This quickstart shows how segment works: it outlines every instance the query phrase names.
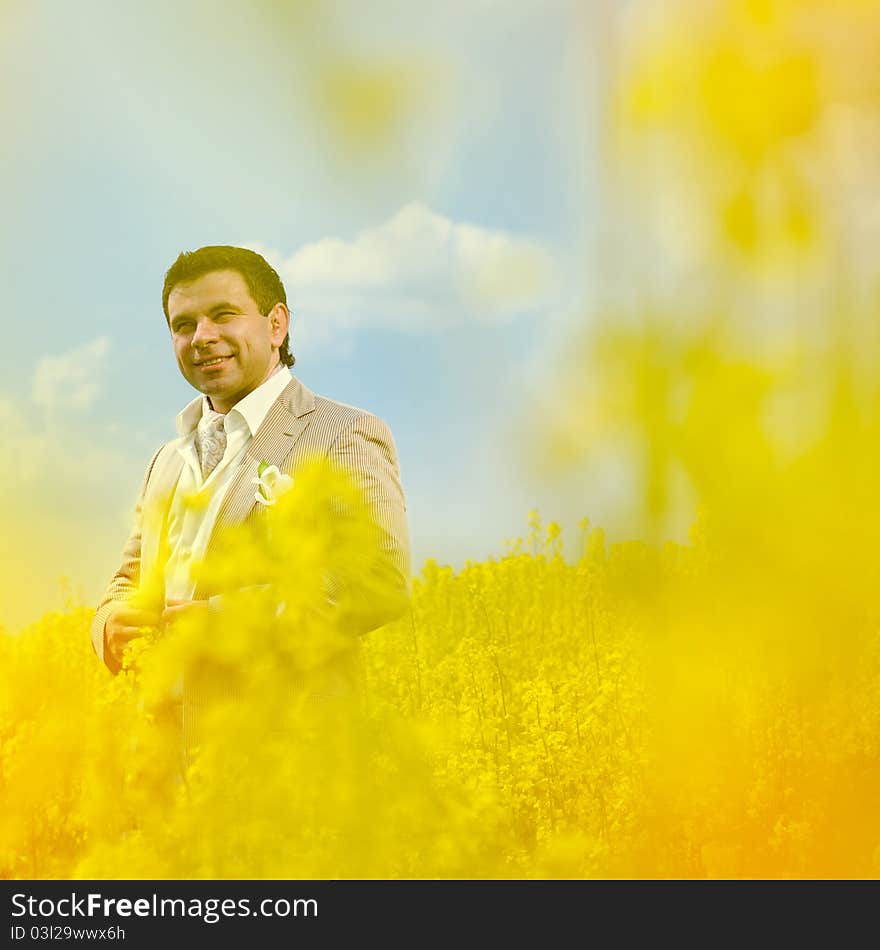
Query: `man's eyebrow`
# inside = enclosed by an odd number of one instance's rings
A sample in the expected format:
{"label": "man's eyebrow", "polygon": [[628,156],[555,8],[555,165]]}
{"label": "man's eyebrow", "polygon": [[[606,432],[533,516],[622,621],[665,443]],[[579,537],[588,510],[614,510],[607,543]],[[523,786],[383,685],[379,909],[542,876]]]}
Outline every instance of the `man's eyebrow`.
{"label": "man's eyebrow", "polygon": [[[214,305],[207,311],[210,316],[226,310],[234,311],[239,313],[243,312],[239,306],[230,302],[223,301]],[[190,319],[194,316],[192,312],[182,312],[174,316],[171,320],[172,324],[184,319]]]}

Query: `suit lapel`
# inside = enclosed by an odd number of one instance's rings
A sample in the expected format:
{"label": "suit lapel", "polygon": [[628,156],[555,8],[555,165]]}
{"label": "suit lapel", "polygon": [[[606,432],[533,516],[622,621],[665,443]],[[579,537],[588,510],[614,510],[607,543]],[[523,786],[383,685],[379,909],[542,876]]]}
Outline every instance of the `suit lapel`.
{"label": "suit lapel", "polygon": [[143,502],[141,536],[141,589],[154,594],[164,589],[163,568],[166,558],[161,550],[166,541],[166,521],[170,505],[183,465],[183,460],[174,443],[168,443],[159,454],[152,470]]}
{"label": "suit lapel", "polygon": [[207,561],[224,529],[245,520],[257,504],[255,497],[256,488],[251,480],[256,477],[261,461],[280,468],[309,423],[309,414],[314,410],[315,402],[314,394],[293,377],[290,383],[273,404],[249,445],[244,460],[232,480],[221,504],[205,554]]}

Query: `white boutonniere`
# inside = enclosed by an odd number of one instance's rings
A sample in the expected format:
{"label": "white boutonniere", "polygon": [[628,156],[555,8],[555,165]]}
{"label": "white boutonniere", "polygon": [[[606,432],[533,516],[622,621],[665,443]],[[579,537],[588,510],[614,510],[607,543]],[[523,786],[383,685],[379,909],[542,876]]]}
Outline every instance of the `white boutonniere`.
{"label": "white boutonniere", "polygon": [[264,459],[258,467],[258,477],[251,479],[252,483],[258,486],[254,496],[256,501],[266,506],[274,505],[279,497],[293,485],[293,478],[289,475],[281,473],[277,466],[268,464]]}

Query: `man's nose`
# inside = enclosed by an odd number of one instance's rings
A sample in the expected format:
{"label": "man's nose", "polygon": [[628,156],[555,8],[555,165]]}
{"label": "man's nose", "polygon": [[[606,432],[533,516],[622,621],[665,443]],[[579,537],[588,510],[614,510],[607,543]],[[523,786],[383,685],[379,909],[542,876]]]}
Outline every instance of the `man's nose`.
{"label": "man's nose", "polygon": [[208,345],[217,340],[217,334],[216,327],[212,321],[207,319],[198,320],[191,343],[194,348]]}

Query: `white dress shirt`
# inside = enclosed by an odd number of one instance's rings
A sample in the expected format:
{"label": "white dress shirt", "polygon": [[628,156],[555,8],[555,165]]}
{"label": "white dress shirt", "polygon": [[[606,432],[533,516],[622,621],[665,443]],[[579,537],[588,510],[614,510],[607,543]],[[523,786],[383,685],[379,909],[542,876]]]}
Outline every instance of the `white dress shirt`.
{"label": "white dress shirt", "polygon": [[240,401],[225,415],[224,425],[227,441],[224,456],[207,478],[203,478],[195,444],[196,430],[201,417],[213,410],[204,394],[197,397],[180,412],[177,418],[178,439],[176,447],[184,462],[169,508],[167,536],[170,554],[165,567],[165,601],[192,599],[196,586],[192,574],[192,566],[204,556],[221,504],[236,472],[243,461],[249,444],[273,404],[290,382],[292,377],[287,367],[281,363],[272,376]]}

